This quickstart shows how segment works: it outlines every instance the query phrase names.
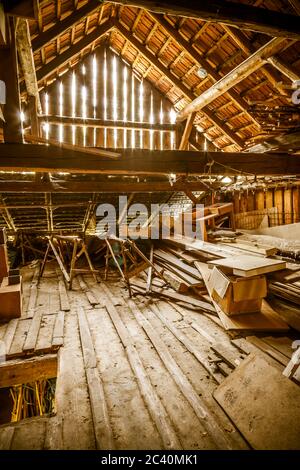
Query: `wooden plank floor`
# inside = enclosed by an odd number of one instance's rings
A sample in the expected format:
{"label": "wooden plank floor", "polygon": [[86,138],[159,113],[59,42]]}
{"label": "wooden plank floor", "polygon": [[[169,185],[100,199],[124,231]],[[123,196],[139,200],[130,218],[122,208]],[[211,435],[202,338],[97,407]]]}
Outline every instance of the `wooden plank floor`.
{"label": "wooden plank floor", "polygon": [[118,282],[96,283],[92,277],[84,276],[75,278],[72,291],[66,291],[54,264],[50,263],[38,287],[35,282],[35,270],[27,268],[24,273],[24,310],[22,318],[0,326],[0,340],[4,340],[9,355],[6,359],[58,352],[58,370],[56,400],[57,414],[52,417],[31,418],[18,423],[0,426],[0,449],[176,449],[247,449],[248,445],[213,398],[213,392],[225,376],[220,372],[226,370],[226,356],[223,369],[216,366],[223,359],[211,347],[213,343],[222,345],[221,355],[227,355],[227,363],[233,367],[246,356],[239,346],[232,343],[227,333],[207,314],[202,314],[165,301],[154,300],[138,295],[128,302],[128,293]]}

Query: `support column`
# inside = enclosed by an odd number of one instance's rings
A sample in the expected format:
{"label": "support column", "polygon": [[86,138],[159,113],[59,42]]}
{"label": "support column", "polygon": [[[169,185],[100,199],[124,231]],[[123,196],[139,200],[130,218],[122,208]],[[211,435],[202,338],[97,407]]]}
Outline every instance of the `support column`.
{"label": "support column", "polygon": [[13,18],[9,18],[7,24],[7,47],[0,49],[0,61],[1,65],[0,72],[0,79],[3,80],[6,86],[6,102],[3,106],[3,113],[5,121],[3,124],[3,131],[4,141],[7,143],[23,143],[21,120],[20,115],[21,108],[20,105],[20,99],[18,79],[18,66],[17,59],[16,36],[16,25],[17,19]]}

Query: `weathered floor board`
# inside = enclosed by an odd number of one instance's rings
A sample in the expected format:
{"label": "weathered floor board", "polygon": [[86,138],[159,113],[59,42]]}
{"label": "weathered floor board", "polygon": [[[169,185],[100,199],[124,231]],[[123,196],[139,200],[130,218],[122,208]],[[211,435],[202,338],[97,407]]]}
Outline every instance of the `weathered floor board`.
{"label": "weathered floor board", "polygon": [[35,284],[35,271],[31,268],[31,275],[24,276],[25,284],[26,307],[21,318],[0,326],[0,337],[9,353],[7,360],[13,359],[24,360],[50,354],[58,354],[56,401],[56,414],[50,417],[33,418],[22,422],[0,426],[0,449],[152,449],[215,449],[220,448],[247,449],[248,445],[213,397],[214,391],[232,369],[225,368],[228,358],[243,357],[240,347],[234,343],[225,331],[211,317],[164,300],[153,300],[138,294],[128,301],[128,292],[115,281],[97,284],[91,276],[75,277],[72,291],[66,290],[53,265],[49,264],[39,284]]}

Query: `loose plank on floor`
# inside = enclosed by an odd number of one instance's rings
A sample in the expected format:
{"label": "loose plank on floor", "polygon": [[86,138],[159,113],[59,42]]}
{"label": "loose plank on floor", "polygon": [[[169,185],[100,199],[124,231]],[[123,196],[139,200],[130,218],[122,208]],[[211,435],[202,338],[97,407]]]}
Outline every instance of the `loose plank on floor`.
{"label": "loose plank on floor", "polygon": [[137,351],[133,345],[130,335],[119,315],[117,310],[111,301],[112,297],[110,291],[105,285],[101,285],[99,290],[102,290],[106,296],[105,302],[107,311],[113,323],[123,345],[126,351],[129,362],[138,382],[141,393],[159,433],[166,449],[181,449],[182,447],[178,439],[174,430],[169,422],[168,415],[150,381]]}
{"label": "loose plank on floor", "polygon": [[150,307],[154,314],[158,316],[162,322],[174,335],[199,362],[206,370],[216,381],[218,383],[220,383],[220,379],[214,372],[213,368],[208,360],[206,355],[201,353],[200,349],[194,346],[187,336],[182,333],[171,323],[164,317],[158,307],[154,304]]}
{"label": "loose plank on floor", "polygon": [[77,309],[79,327],[82,347],[90,399],[97,447],[99,449],[115,449],[114,441],[107,408],[103,386],[97,367],[97,361],[94,347],[88,323],[85,312],[82,306],[79,305]]}
{"label": "loose plank on floor", "polygon": [[38,290],[39,267],[36,267],[34,271],[33,277],[31,283],[29,298],[28,306],[27,310],[26,315],[27,318],[31,318],[34,316],[37,298]]}
{"label": "loose plank on floor", "polygon": [[63,345],[64,339],[64,319],[65,315],[63,311],[59,311],[56,315],[53,332],[52,343],[52,347],[59,347]]}
{"label": "loose plank on floor", "polygon": [[167,347],[161,339],[150,323],[145,317],[135,303],[129,299],[128,304],[135,317],[142,328],[143,328],[156,350],[165,366],[173,378],[179,388],[192,407],[197,417],[213,438],[218,447],[222,449],[231,449],[232,445],[210,411],[200,400],[198,395],[171,355]]}

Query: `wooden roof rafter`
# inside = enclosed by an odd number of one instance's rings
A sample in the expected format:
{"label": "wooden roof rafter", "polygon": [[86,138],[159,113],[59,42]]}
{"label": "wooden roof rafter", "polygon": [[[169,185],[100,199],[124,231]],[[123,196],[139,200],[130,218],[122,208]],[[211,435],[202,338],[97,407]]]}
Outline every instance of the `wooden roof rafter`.
{"label": "wooden roof rafter", "polygon": [[[222,27],[227,31],[229,35],[233,40],[247,55],[251,55],[255,52],[255,48],[243,32],[237,29],[227,25],[222,24]],[[286,91],[282,87],[282,83],[281,83],[279,74],[274,70],[269,70],[264,65],[261,69],[262,72],[272,85],[276,89],[283,95],[286,95]],[[272,56],[276,59],[278,57]]]}
{"label": "wooden roof rafter", "polygon": [[[183,38],[179,31],[176,30],[167,20],[167,19],[160,15],[148,12],[151,17],[162,26],[165,30],[176,42],[178,44],[182,47],[184,52],[191,57],[191,58],[199,67],[203,67],[207,72],[210,77],[216,82],[221,78],[221,74],[219,73],[211,66],[206,57],[200,55],[200,53],[195,50],[193,46],[193,42],[190,42]],[[233,90],[229,90],[228,95],[232,101],[238,105],[247,115],[258,128],[260,128],[259,123],[248,113],[246,108],[248,104]]]}
{"label": "wooden roof rafter", "polygon": [[[131,35],[129,29],[128,31],[122,23],[118,22],[115,25],[120,34],[121,33],[125,40],[130,43],[156,68],[175,86],[192,102],[196,95],[177,77],[147,48],[133,35]],[[235,144],[240,148],[244,147],[243,146],[243,142],[241,138],[237,135],[224,123],[207,108],[206,107],[203,111],[207,116],[221,131],[224,134]]]}
{"label": "wooden roof rafter", "polygon": [[[201,18],[195,10],[206,7],[209,2],[203,1],[200,7],[188,1],[183,4],[176,0],[175,5],[179,8],[191,8],[191,15],[187,14],[183,22],[178,15],[175,24],[172,15],[177,16],[178,12],[168,13],[174,7],[174,2],[170,6],[167,1],[151,2],[151,0],[110,2],[106,0],[102,2],[95,1],[83,2],[58,1],[52,2],[48,0],[38,4],[41,8],[40,14],[43,30],[38,35],[38,27],[31,22],[32,42],[40,53],[34,55],[38,74],[59,63],[64,54],[71,57],[55,74],[55,69],[48,75],[45,81],[38,82],[41,87],[55,78],[78,61],[80,54],[66,51],[85,38],[88,18],[90,35],[99,23],[104,24],[108,21],[118,19],[120,24],[127,30],[134,27],[133,36],[144,49],[159,60],[160,68],[148,60],[143,53],[132,56],[134,50],[138,50],[132,42],[126,40],[121,54],[138,72],[140,76],[144,76],[169,98],[178,110],[206,90],[204,82],[197,83],[198,78],[196,73],[198,64],[189,53],[184,54],[186,45],[205,62],[201,66],[210,72],[209,65],[215,72],[215,82],[244,58],[244,54],[251,55],[256,49],[264,40],[259,27],[259,34],[244,33],[238,28],[232,27],[230,21],[221,22],[212,18]],[[205,132],[210,127],[208,137],[215,141],[219,148],[227,149],[228,142],[232,142],[236,149],[244,147],[245,139],[249,139],[249,133],[242,130],[250,128],[254,136],[262,132],[259,126],[261,119],[255,114],[248,113],[245,86],[249,88],[254,84],[252,79],[239,86],[224,93],[220,99],[197,114],[195,123],[202,121],[201,126]],[[286,77],[295,78],[299,72],[298,63],[295,62],[295,52],[291,51],[292,60],[288,64],[283,62],[281,53],[276,62],[278,71],[270,62],[252,77],[260,78],[263,72],[269,81],[260,83],[257,93],[267,99],[271,89],[268,82],[279,91],[276,98],[287,100],[290,94]],[[114,27],[115,34],[110,36],[110,46],[119,54],[121,41],[116,27]],[[253,5],[256,11],[264,15],[267,11],[263,2],[256,1]],[[160,23],[154,17],[162,19],[177,37],[173,40]],[[84,53],[92,51],[99,44],[97,39],[84,49]],[[242,57],[235,57],[237,50],[236,44],[243,50]],[[212,25],[217,24],[215,37],[210,43],[208,39],[214,37]],[[218,41],[226,42],[215,54]],[[39,49],[38,40],[44,41],[45,47]],[[225,9],[233,3],[226,1],[226,8],[222,10],[221,15],[226,13]],[[225,68],[215,67],[217,63],[227,64]],[[150,11],[146,10],[147,5],[156,3]],[[240,8],[235,5],[236,15],[240,14]],[[163,15],[164,11],[162,5],[169,10],[167,15]],[[254,11],[249,5],[245,5],[250,13]],[[57,5],[60,10],[60,21],[57,15]],[[237,115],[237,106],[244,114]],[[162,46],[162,57],[157,56]],[[285,31],[281,31],[283,36],[290,35]],[[170,75],[163,76],[167,68]],[[255,99],[254,88],[251,100]],[[238,132],[234,132],[233,121]],[[192,44],[196,39],[200,44]],[[275,11],[278,20],[280,13]],[[26,89],[21,83],[21,90]],[[163,37],[163,33],[167,38],[166,42]],[[180,39],[181,45],[175,40]],[[280,12],[285,21],[286,17]],[[291,0],[296,4],[298,0]],[[227,34],[230,39],[225,40]],[[209,125],[211,121],[215,127]],[[293,11],[291,6],[288,11]]]}
{"label": "wooden roof rafter", "polygon": [[274,38],[269,41],[257,51],[256,51],[243,62],[216,83],[200,96],[182,110],[177,117],[179,121],[184,119],[191,113],[201,109],[225,93],[231,88],[257,70],[265,63],[267,59],[273,55],[275,51],[278,51],[282,46],[284,39],[280,37],[278,38]]}
{"label": "wooden roof rafter", "polygon": [[77,55],[81,54],[84,49],[89,47],[96,41],[107,34],[113,29],[115,24],[114,20],[108,20],[96,28],[90,33],[74,44],[54,59],[46,64],[42,68],[37,71],[37,78],[38,82],[45,80],[48,77],[61,67],[67,63]]}
{"label": "wooden roof rafter", "polygon": [[48,44],[56,39],[65,32],[69,29],[74,27],[78,23],[83,20],[96,11],[101,8],[101,3],[97,0],[91,0],[79,9],[75,9],[73,13],[72,13],[62,20],[58,22],[52,27],[46,31],[40,33],[37,37],[32,40],[32,48],[34,53],[37,52],[43,48]]}

